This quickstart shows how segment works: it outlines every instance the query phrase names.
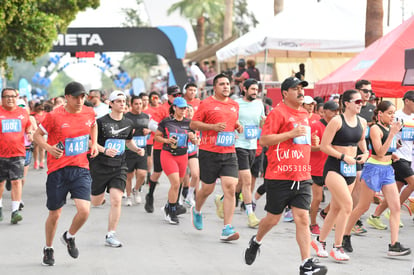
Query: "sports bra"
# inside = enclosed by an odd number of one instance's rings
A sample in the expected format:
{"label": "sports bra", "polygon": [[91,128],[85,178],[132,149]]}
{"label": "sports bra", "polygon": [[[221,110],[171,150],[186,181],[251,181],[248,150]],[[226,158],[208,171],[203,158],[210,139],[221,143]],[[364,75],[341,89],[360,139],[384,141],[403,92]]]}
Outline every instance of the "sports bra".
{"label": "sports bra", "polygon": [[[383,133],[383,136],[381,140],[381,144],[384,144],[388,137],[389,133],[389,128],[388,130],[381,125],[379,124],[375,124],[380,128]],[[372,146],[372,155],[377,155],[375,151],[374,146]],[[392,152],[387,151],[385,155],[392,155]],[[372,142],[371,143],[372,145]]]}
{"label": "sports bra", "polygon": [[342,113],[340,116],[342,120],[342,125],[335,135],[332,142],[332,145],[341,146],[357,146],[358,143],[361,139],[361,135],[362,137],[363,129],[359,118],[357,115],[357,125],[354,127],[350,127],[346,122]]}

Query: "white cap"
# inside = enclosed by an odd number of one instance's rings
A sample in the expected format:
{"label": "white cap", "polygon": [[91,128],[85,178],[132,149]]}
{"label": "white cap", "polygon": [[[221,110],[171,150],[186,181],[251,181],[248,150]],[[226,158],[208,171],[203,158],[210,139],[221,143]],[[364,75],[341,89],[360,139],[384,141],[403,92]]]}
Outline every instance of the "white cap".
{"label": "white cap", "polygon": [[310,96],[304,96],[304,102],[302,103],[307,104],[312,104],[317,102]]}
{"label": "white cap", "polygon": [[119,90],[116,90],[112,92],[109,97],[109,101],[113,102],[114,101],[118,99],[122,99],[126,100],[126,96],[125,96],[124,92],[123,92]]}
{"label": "white cap", "polygon": [[21,106],[26,107],[26,102],[22,99],[18,99],[16,103],[17,106]]}

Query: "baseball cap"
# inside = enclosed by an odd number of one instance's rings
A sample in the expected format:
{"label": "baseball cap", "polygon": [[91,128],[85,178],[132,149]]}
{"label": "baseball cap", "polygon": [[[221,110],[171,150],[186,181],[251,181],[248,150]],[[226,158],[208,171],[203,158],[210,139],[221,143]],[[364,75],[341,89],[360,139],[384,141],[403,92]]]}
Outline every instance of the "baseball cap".
{"label": "baseball cap", "polygon": [[312,104],[317,102],[310,96],[304,96],[304,102],[302,103],[307,104]]}
{"label": "baseball cap", "polygon": [[301,87],[306,87],[308,86],[308,82],[307,81],[303,81],[295,77],[290,77],[286,79],[282,82],[281,89],[282,91],[286,91],[290,88],[293,88],[299,85],[299,84],[303,86]]}
{"label": "baseball cap", "polygon": [[167,89],[167,94],[170,95],[181,93],[180,88],[176,85],[172,85],[174,86],[169,86]]}
{"label": "baseball cap", "polygon": [[84,94],[88,94],[86,91],[84,87],[81,83],[77,82],[71,82],[67,84],[65,88],[65,95],[80,96],[78,95]]}
{"label": "baseball cap", "polygon": [[126,101],[126,97],[124,93],[124,92],[117,90],[116,90],[112,92],[109,97],[109,101],[113,102],[114,101],[118,99],[125,99]]}
{"label": "baseball cap", "polygon": [[412,101],[414,101],[414,90],[409,90],[411,91],[407,91],[404,95],[403,100],[408,99]]}
{"label": "baseball cap", "polygon": [[174,105],[180,108],[188,107],[187,103],[185,99],[181,97],[176,97],[173,102],[173,106]]}
{"label": "baseball cap", "polygon": [[17,103],[17,106],[24,107],[26,107],[26,102],[22,99],[18,99],[16,103]]}
{"label": "baseball cap", "polygon": [[333,101],[328,101],[324,104],[323,108],[324,110],[328,110],[335,111],[339,109],[339,104]]}
{"label": "baseball cap", "polygon": [[238,66],[243,67],[246,65],[245,59],[239,59],[238,64]]}

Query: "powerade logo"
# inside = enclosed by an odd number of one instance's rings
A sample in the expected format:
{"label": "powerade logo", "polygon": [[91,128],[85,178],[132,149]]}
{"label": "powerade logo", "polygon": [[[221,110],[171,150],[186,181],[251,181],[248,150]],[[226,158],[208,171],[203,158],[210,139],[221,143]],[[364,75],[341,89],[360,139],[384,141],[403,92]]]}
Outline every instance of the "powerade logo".
{"label": "powerade logo", "polygon": [[95,46],[93,45],[103,46],[104,44],[99,34],[95,33],[80,33],[78,34],[58,34],[57,40],[54,42],[54,46]]}

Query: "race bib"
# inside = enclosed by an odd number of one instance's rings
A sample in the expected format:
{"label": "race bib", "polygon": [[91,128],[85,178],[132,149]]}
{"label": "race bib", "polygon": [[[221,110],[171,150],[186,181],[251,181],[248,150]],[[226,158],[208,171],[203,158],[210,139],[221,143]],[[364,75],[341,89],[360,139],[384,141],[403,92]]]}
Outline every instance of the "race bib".
{"label": "race bib", "polygon": [[147,137],[145,136],[134,136],[133,139],[134,143],[135,141],[136,146],[141,148],[145,148],[147,144]]}
{"label": "race bib", "polygon": [[125,149],[125,140],[121,139],[107,139],[104,147],[107,149],[114,149],[118,151],[116,155],[120,155],[124,153]]}
{"label": "race bib", "polygon": [[2,133],[21,132],[22,130],[21,120],[19,119],[4,119],[6,120],[2,120]]}
{"label": "race bib", "polygon": [[246,125],[245,127],[244,125],[244,130],[245,138],[248,139],[257,139],[259,135],[259,128],[257,126],[253,125]]}
{"label": "race bib", "polygon": [[234,145],[235,139],[235,133],[233,132],[219,132],[217,136],[216,145],[219,146],[224,146],[226,147]]}
{"label": "race bib", "polygon": [[413,141],[414,139],[414,128],[408,127],[403,127],[402,130],[401,139],[404,141]]}
{"label": "race bib", "polygon": [[391,143],[390,147],[388,148],[388,152],[395,152],[397,148],[397,138],[394,136]]}
{"label": "race bib", "polygon": [[188,144],[188,148],[187,150],[188,154],[192,154],[192,153],[196,152],[197,148],[197,146],[193,144],[193,143],[189,141]]}
{"label": "race bib", "polygon": [[345,161],[341,161],[340,164],[340,172],[343,176],[348,177],[355,177],[356,175],[356,164],[351,164],[351,165],[346,163]]}
{"label": "race bib", "polygon": [[86,136],[82,136],[73,138],[66,138],[65,141],[65,155],[68,156],[73,156],[81,154],[87,152],[88,149],[89,135],[84,135]]}
{"label": "race bib", "polygon": [[170,133],[169,138],[170,136],[170,138],[175,136],[177,140],[177,147],[185,147],[187,142],[187,138],[188,138],[187,134],[179,133]]}
{"label": "race bib", "polygon": [[306,134],[303,136],[299,136],[294,138],[293,141],[294,144],[306,144],[311,145],[311,128],[309,126],[305,126],[306,130]]}

